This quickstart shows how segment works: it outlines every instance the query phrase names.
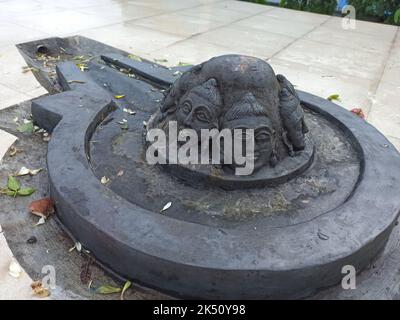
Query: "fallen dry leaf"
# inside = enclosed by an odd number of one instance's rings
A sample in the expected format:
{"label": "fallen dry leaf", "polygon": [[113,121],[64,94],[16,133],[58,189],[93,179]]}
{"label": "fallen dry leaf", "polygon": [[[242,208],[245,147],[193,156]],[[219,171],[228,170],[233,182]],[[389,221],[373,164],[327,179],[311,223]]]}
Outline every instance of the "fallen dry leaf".
{"label": "fallen dry leaf", "polygon": [[42,283],[39,279],[39,281],[36,281],[31,284],[31,287],[34,295],[41,298],[45,298],[49,296],[50,296],[50,292],[47,288],[43,287]]}
{"label": "fallen dry leaf", "polygon": [[34,72],[38,72],[39,70],[36,68],[27,66],[23,66],[22,69],[22,73],[26,73],[30,71]]}
{"label": "fallen dry leaf", "polygon": [[90,258],[89,257],[88,261],[81,266],[81,270],[80,279],[82,284],[86,285],[90,285],[91,281],[91,278],[92,274],[91,269],[92,259]]}
{"label": "fallen dry leaf", "polygon": [[128,281],[124,284],[124,286],[121,293],[120,300],[124,300],[124,295],[127,290],[131,287],[131,283],[132,282]]}
{"label": "fallen dry leaf", "polygon": [[106,184],[111,180],[105,176],[104,175],[101,179],[101,183],[104,184]]}
{"label": "fallen dry leaf", "polygon": [[34,225],[37,226],[44,224],[46,220],[44,217],[41,217],[37,223]]}
{"label": "fallen dry leaf", "polygon": [[42,140],[45,142],[49,142],[51,139],[51,135],[47,134],[49,133],[44,133],[43,136]]}
{"label": "fallen dry leaf", "polygon": [[38,200],[31,202],[31,203],[29,207],[29,211],[33,214],[46,219],[50,214],[54,213],[54,205],[55,205],[54,201],[50,198],[46,198]]}
{"label": "fallen dry leaf", "polygon": [[22,167],[16,175],[18,176],[22,176],[27,175],[31,172],[30,171],[28,168],[24,167]]}
{"label": "fallen dry leaf", "polygon": [[79,84],[84,84],[85,82],[86,81],[78,80],[70,80],[69,79],[68,84],[78,83]]}
{"label": "fallen dry leaf", "polygon": [[164,206],[160,212],[163,212],[167,210],[172,206],[172,202],[168,202],[168,203],[164,205]]}
{"label": "fallen dry leaf", "polygon": [[11,146],[9,150],[9,156],[12,157],[16,155],[19,151],[16,147],[12,146]]}
{"label": "fallen dry leaf", "polygon": [[123,120],[116,122],[121,125],[128,123],[126,122],[128,122],[127,119],[121,119]]}
{"label": "fallen dry leaf", "polygon": [[136,113],[136,112],[128,108],[124,108],[123,111],[124,112],[129,114],[130,115],[135,115]]}
{"label": "fallen dry leaf", "polygon": [[36,169],[29,169],[25,167],[22,167],[16,175],[17,176],[22,176],[29,175],[34,176],[41,172],[43,170],[42,168]]}
{"label": "fallen dry leaf", "polygon": [[367,118],[366,117],[362,109],[360,108],[355,108],[351,110],[351,112],[363,119]]}
{"label": "fallen dry leaf", "polygon": [[22,269],[18,263],[14,260],[12,260],[9,266],[9,275],[15,278],[19,278],[20,277],[22,273]]}

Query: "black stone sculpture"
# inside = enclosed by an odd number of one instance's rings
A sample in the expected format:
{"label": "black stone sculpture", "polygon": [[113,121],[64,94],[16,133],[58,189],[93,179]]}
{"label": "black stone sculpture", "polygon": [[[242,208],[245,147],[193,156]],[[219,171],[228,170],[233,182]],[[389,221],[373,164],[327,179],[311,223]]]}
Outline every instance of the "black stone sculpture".
{"label": "black stone sculpture", "polygon": [[[224,129],[224,123],[230,128],[235,128],[226,121],[241,120],[236,122],[235,127],[255,129],[260,125],[260,117],[268,129],[269,142],[271,150],[268,156],[264,155],[257,160],[257,170],[265,165],[275,166],[277,162],[289,155],[294,156],[294,151],[305,150],[305,140],[304,135],[307,131],[302,110],[299,99],[291,83],[282,75],[276,76],[271,67],[263,60],[252,57],[237,55],[227,55],[214,58],[188,70],[170,87],[162,104],[161,111],[163,116],[158,119],[169,121],[176,119],[182,128],[205,129],[217,128]],[[197,113],[191,100],[196,91],[199,101],[195,103],[203,104],[205,110]]]}
{"label": "black stone sculpture", "polygon": [[[72,236],[86,248],[105,266],[121,276],[179,297],[191,297],[215,299],[252,299],[302,298],[341,282],[343,266],[350,265],[360,272],[384,249],[400,212],[400,177],[397,173],[400,165],[400,155],[386,138],[365,121],[332,102],[295,89],[283,76],[276,76],[269,64],[256,58],[234,55],[217,57],[197,66],[167,68],[150,61],[130,58],[127,53],[83,37],[71,37],[64,39],[53,38],[21,44],[19,48],[29,65],[39,70],[34,75],[53,95],[41,97],[32,101],[32,115],[37,125],[53,133],[48,148],[47,162],[51,196],[56,202],[57,216]],[[161,128],[171,120],[175,120],[183,127],[198,130],[205,128],[232,129],[245,126],[255,129],[255,153],[257,170],[249,176],[238,176],[232,173],[235,162],[226,168],[210,165],[167,164],[159,166],[149,165],[144,157],[146,150],[146,134],[150,128]],[[36,56],[37,45],[45,45],[49,55],[62,57],[50,72]],[[80,71],[73,57],[88,54],[87,71]],[[161,211],[168,201],[172,204],[168,210]],[[135,110],[134,116],[127,113],[126,107]],[[101,182],[104,175],[110,179],[106,184]]]}
{"label": "black stone sculpture", "polygon": [[[254,169],[252,176],[240,177],[232,177],[235,171],[229,170],[242,166],[235,163],[222,164],[224,170],[221,172],[212,167],[179,165],[166,169],[180,179],[211,182],[227,189],[246,188],[276,184],[277,176],[280,184],[305,170],[311,163],[314,151],[312,142],[306,139],[307,128],[299,98],[292,84],[282,75],[276,75],[268,63],[258,58],[239,55],[226,55],[213,58],[184,72],[181,76],[166,92],[160,108],[149,123],[148,129],[165,128],[170,121],[177,121],[179,129],[189,128],[196,130],[199,138],[201,129],[255,129],[254,142],[254,154],[249,155],[243,152],[243,156],[253,157]],[[292,158],[283,163],[288,156]]]}

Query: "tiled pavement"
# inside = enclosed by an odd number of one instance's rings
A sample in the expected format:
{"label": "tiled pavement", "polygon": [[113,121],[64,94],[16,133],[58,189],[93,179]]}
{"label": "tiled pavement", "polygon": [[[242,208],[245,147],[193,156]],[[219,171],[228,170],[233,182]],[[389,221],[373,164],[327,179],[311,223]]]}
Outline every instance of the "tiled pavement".
{"label": "tiled pavement", "polygon": [[[324,97],[334,94],[340,94],[342,106],[348,109],[360,106],[368,116],[368,120],[386,135],[400,149],[400,33],[398,27],[362,22],[358,21],[355,31],[342,29],[342,19],[328,16],[290,10],[238,1],[210,0],[75,0],[68,1],[36,0],[0,0],[0,110],[45,93],[30,72],[22,73],[24,61],[15,48],[16,43],[52,36],[83,35],[150,59],[167,59],[166,65],[173,65],[180,62],[199,63],[213,56],[228,53],[238,53],[252,55],[268,60],[277,72],[283,74],[300,89]],[[0,130],[0,160],[14,141],[14,137]],[[11,258],[11,254],[4,244],[4,237],[0,232],[0,258]],[[4,266],[0,264],[0,282],[3,288],[8,287],[2,275]],[[14,287],[13,279],[8,279],[9,288]]]}
{"label": "tiled pavement", "polygon": [[10,264],[13,260],[12,253],[10,249],[8,248],[6,240],[1,230],[1,225],[0,228],[0,300],[5,299],[32,299],[33,297],[31,291],[30,285],[32,281],[28,275],[22,270],[22,272],[18,278],[13,277],[9,275],[9,270]]}
{"label": "tiled pavement", "polygon": [[340,94],[342,101],[338,103],[347,108],[360,107],[369,115],[368,119],[389,137],[400,139],[400,111],[396,99],[400,94],[400,35],[398,27],[357,21],[356,30],[346,30],[342,28],[342,19],[328,16],[290,10],[238,1],[207,0],[77,0],[63,2],[47,0],[0,0],[0,109],[45,93],[30,73],[22,73],[23,60],[13,45],[17,43],[50,36],[84,35],[148,58],[167,59],[167,65],[173,65],[180,62],[197,63],[219,54],[238,53],[253,55],[269,60],[276,72],[283,73],[300,89],[325,97],[335,93]]}

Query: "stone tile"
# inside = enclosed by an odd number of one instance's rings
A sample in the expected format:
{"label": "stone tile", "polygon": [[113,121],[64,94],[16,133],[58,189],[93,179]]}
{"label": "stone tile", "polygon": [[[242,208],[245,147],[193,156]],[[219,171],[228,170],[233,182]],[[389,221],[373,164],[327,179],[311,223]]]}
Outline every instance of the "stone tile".
{"label": "stone tile", "polygon": [[259,57],[268,58],[275,54],[295,40],[295,38],[291,37],[268,32],[263,30],[244,28],[232,25],[224,27],[205,33],[193,38],[205,42],[222,46],[234,52],[241,52],[245,54]]}
{"label": "stone tile", "polygon": [[31,71],[23,72],[23,67],[27,65],[25,61],[15,46],[8,46],[10,47],[0,48],[0,84],[2,84],[23,93],[30,91],[38,87],[39,84]]}
{"label": "stone tile", "polygon": [[383,51],[388,51],[392,44],[392,39],[385,37],[381,38],[376,36],[365,33],[356,32],[352,30],[341,29],[333,30],[329,27],[325,26],[321,26],[307,35],[306,34],[306,39],[323,43],[328,44],[333,44],[336,46],[342,46],[347,48],[351,48],[366,51],[364,50],[377,52],[381,53]]}
{"label": "stone tile", "polygon": [[29,91],[25,93],[31,97],[31,98],[35,98],[39,97],[48,93],[49,92],[40,85],[38,87],[30,91]]}
{"label": "stone tile", "polygon": [[0,85],[0,110],[4,109],[18,103],[31,99],[29,95],[21,93],[21,92],[11,89],[1,84]]}
{"label": "stone tile", "polygon": [[26,273],[24,270],[19,278],[14,278],[9,275],[9,266],[12,260],[14,260],[12,253],[8,246],[7,242],[2,232],[0,232],[0,296],[0,300],[19,300],[32,299],[32,291],[30,286],[33,281]]}
{"label": "stone tile", "polygon": [[396,138],[400,138],[400,105],[399,101],[400,93],[400,83],[397,86],[386,83],[381,82],[378,88],[375,98],[375,102],[372,107],[370,114],[368,118],[368,121],[384,134]]}
{"label": "stone tile", "polygon": [[324,68],[333,71],[360,78],[364,78],[377,81],[386,61],[386,54],[384,50],[378,55],[374,52],[361,50],[317,42],[306,39],[300,39],[278,54],[276,58],[316,67]]}
{"label": "stone tile", "polygon": [[171,12],[187,8],[198,6],[202,4],[206,4],[215,1],[210,1],[188,0],[182,1],[170,0],[132,0],[127,2],[138,5],[151,7],[165,11]]}
{"label": "stone tile", "polygon": [[85,31],[79,33],[82,35],[118,48],[136,54],[149,53],[149,52],[163,48],[185,38],[183,37],[135,25],[123,23],[111,26],[98,28]]}
{"label": "stone tile", "polygon": [[246,12],[236,11],[219,8],[212,6],[206,5],[203,6],[186,9],[179,11],[180,14],[185,15],[201,18],[201,19],[217,21],[225,23],[230,23],[243,18],[251,16],[253,14]]}
{"label": "stone tile", "polygon": [[300,37],[304,35],[314,29],[319,24],[301,22],[293,20],[284,20],[265,15],[258,15],[240,21],[235,23],[233,25],[251,30],[252,28],[259,29],[273,33],[294,37]]}
{"label": "stone tile", "polygon": [[197,0],[198,3],[205,4],[210,4],[222,2],[224,0]]}
{"label": "stone tile", "polygon": [[108,25],[110,24],[107,20],[102,17],[98,17],[71,10],[63,10],[65,11],[56,12],[51,14],[39,13],[27,16],[15,18],[15,23],[22,25],[28,26],[33,29],[49,33],[53,36],[63,36],[77,33],[80,31],[92,28]]}
{"label": "stone tile", "polygon": [[[383,39],[383,38],[392,40],[396,34],[398,27],[391,25],[383,24],[379,23],[375,23],[358,20],[356,22],[356,28],[350,30],[354,32],[368,34],[368,35]],[[336,17],[332,17],[323,25],[330,28],[334,30],[344,30],[342,26],[342,18]]]}
{"label": "stone tile", "polygon": [[14,142],[17,140],[17,137],[2,130],[0,130],[0,164],[2,159],[5,155]]}
{"label": "stone tile", "polygon": [[121,3],[125,2],[127,1],[111,0],[71,0],[65,1],[43,0],[35,0],[35,2],[38,2],[46,6],[51,5],[57,5],[55,6],[65,9],[63,10],[68,9],[68,10],[72,8],[76,9],[77,8],[81,8],[93,6],[97,6],[112,5],[116,3],[116,2]]}
{"label": "stone tile", "polygon": [[189,39],[170,46],[166,48],[152,52],[151,55],[153,59],[166,59],[167,61],[163,62],[164,65],[171,66],[175,66],[180,63],[198,64],[218,55],[228,54],[235,52],[220,46]]}
{"label": "stone tile", "polygon": [[44,38],[49,36],[49,34],[45,32],[37,31],[32,28],[28,27],[28,24],[26,24],[27,27],[22,26],[12,23],[4,22],[0,21],[0,47],[2,47],[10,45],[37,39]]}
{"label": "stone tile", "polygon": [[131,4],[117,3],[118,4],[99,6],[98,5],[94,6],[75,9],[73,10],[76,11],[103,19],[109,24],[114,23],[118,23],[131,20],[155,15],[163,13],[162,10],[144,6],[135,5]]}
{"label": "stone tile", "polygon": [[59,11],[63,8],[57,6],[57,2],[53,1],[46,3],[42,3],[38,1],[26,0],[6,0],[0,2],[0,17],[3,22],[8,22],[6,21],[12,22],[12,19],[17,16],[25,16],[34,13],[40,12],[49,14],[56,11]]}
{"label": "stone tile", "polygon": [[397,86],[400,86],[400,47],[396,48],[395,46],[391,51],[390,55],[387,61],[386,67],[381,81],[387,83]]}
{"label": "stone tile", "polygon": [[330,19],[330,16],[326,15],[317,14],[303,11],[294,10],[282,8],[276,8],[276,7],[271,10],[267,12],[261,14],[261,16],[265,16],[286,21],[293,21],[305,23],[309,24],[318,25]]}
{"label": "stone tile", "polygon": [[363,109],[364,113],[368,114],[372,103],[371,98],[374,87],[374,82],[370,80],[342,74],[318,67],[273,58],[270,63],[277,74],[283,74],[295,85],[297,89],[308,92],[323,98],[326,98],[333,94],[339,94],[341,101],[333,101],[346,109],[350,110],[356,107]]}
{"label": "stone tile", "polygon": [[396,138],[389,136],[387,136],[388,140],[394,145],[396,149],[400,152],[400,138]]}
{"label": "stone tile", "polygon": [[211,6],[217,8],[221,8],[226,10],[230,10],[249,13],[250,14],[256,14],[265,12],[273,9],[274,7],[270,6],[253,3],[252,3],[241,1],[229,0],[231,1],[225,1],[210,5]]}
{"label": "stone tile", "polygon": [[394,42],[394,46],[396,49],[400,49],[400,27],[398,27],[397,35]]}
{"label": "stone tile", "polygon": [[172,13],[170,14],[166,14],[153,17],[136,20],[128,23],[133,25],[145,27],[160,31],[166,32],[177,35],[186,37],[191,36],[195,34],[202,33],[220,26],[224,24],[217,21],[201,19],[200,18],[184,15],[177,13]]}

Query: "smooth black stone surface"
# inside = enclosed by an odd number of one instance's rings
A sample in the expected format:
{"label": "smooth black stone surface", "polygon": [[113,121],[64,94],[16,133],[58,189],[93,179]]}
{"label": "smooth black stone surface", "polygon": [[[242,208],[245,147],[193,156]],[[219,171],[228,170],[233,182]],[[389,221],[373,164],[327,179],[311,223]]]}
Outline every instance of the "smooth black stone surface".
{"label": "smooth black stone surface", "polygon": [[[239,299],[256,298],[303,298],[323,288],[339,283],[343,277],[341,270],[344,265],[354,265],[358,271],[366,267],[384,247],[400,211],[399,193],[400,177],[396,173],[400,163],[400,155],[386,138],[363,120],[333,103],[303,92],[299,92],[302,103],[307,109],[325,119],[344,136],[358,159],[359,170],[354,186],[347,196],[336,206],[314,217],[293,225],[267,226],[250,219],[246,227],[203,224],[199,222],[187,221],[151,210],[131,202],[100,182],[90,156],[92,137],[104,119],[121,107],[112,96],[129,82],[114,80],[112,88],[101,86],[100,76],[107,68],[96,69],[94,61],[88,72],[83,74],[69,63],[59,65],[58,72],[65,92],[53,96],[41,98],[33,102],[32,112],[37,124],[53,130],[53,137],[49,144],[47,160],[51,194],[56,201],[57,215],[70,232],[104,264],[123,276],[134,279],[148,286],[183,297]],[[151,84],[138,80],[131,87],[133,100],[149,87],[150,92],[143,97],[143,104],[131,103],[139,110],[138,119],[152,113],[158,104],[149,103],[158,92],[151,90]],[[77,77],[86,83],[68,86]],[[109,77],[119,77],[111,69]],[[161,200],[155,195],[151,195],[154,202]],[[160,209],[165,204],[160,201]]]}

